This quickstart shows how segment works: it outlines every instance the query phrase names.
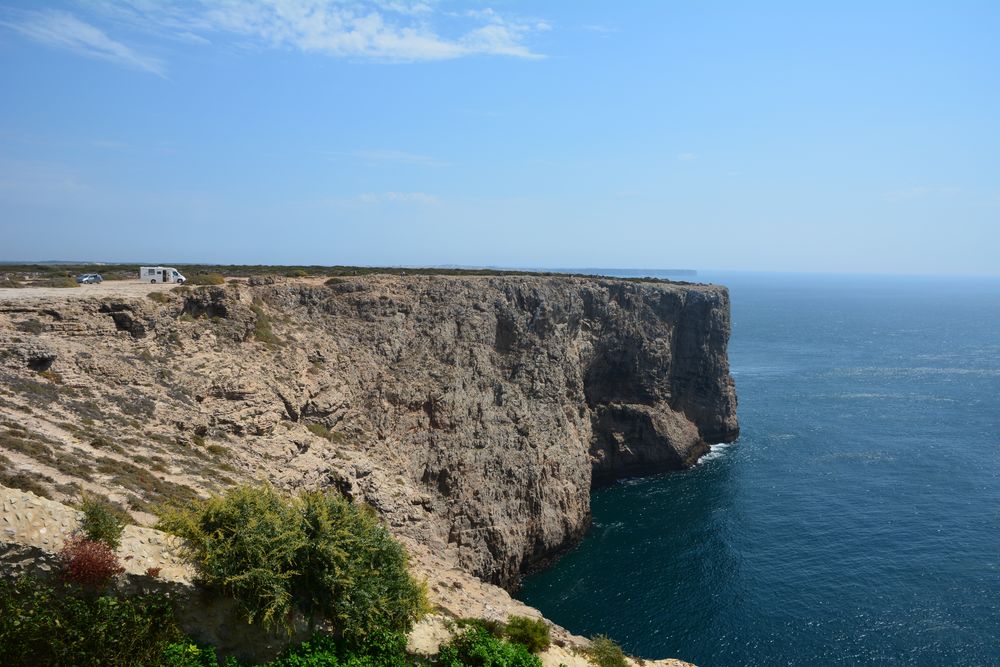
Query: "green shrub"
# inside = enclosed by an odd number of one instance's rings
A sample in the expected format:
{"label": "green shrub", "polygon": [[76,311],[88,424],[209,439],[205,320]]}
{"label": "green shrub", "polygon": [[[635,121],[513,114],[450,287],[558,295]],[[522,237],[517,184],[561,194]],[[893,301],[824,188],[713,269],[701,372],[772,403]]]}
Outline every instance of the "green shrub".
{"label": "green shrub", "polygon": [[408,631],[426,606],[424,590],[409,576],[405,551],[380,522],[371,508],[350,502],[338,494],[311,492],[299,497],[307,543],[298,555],[297,562],[300,572],[294,583],[294,594],[303,612],[310,616],[321,616],[333,622],[335,628],[348,640],[362,640],[381,630]]}
{"label": "green shrub", "polygon": [[103,542],[113,550],[117,549],[120,544],[122,533],[129,520],[129,516],[122,510],[104,499],[86,493],[82,498],[81,509],[83,516],[81,523],[81,529],[89,540]]}
{"label": "green shrub", "polygon": [[111,667],[139,665],[156,665],[163,649],[169,643],[179,640],[181,635],[173,620],[171,604],[165,597],[152,595],[134,598],[101,597],[76,597],[71,589],[46,585],[29,578],[23,578],[15,582],[0,581],[0,665]]}
{"label": "green shrub", "polygon": [[407,632],[426,605],[423,589],[408,574],[403,547],[391,537],[369,508],[351,503],[337,494],[306,493],[293,500],[285,499],[270,487],[238,486],[225,495],[195,502],[191,507],[167,512],[158,526],[189,540],[190,554],[205,582],[224,589],[237,599],[248,620],[270,627],[289,622],[293,609],[303,613],[311,622],[325,617],[347,641],[361,641],[381,630]]}
{"label": "green shrub", "polygon": [[250,623],[259,622],[271,626],[285,619],[292,609],[291,580],[297,573],[294,567],[295,556],[306,543],[297,509],[270,487],[239,486],[229,491],[225,497],[218,496],[194,503],[191,509],[167,511],[157,527],[185,537],[189,542],[192,557],[206,583],[219,587],[234,595]]}
{"label": "green shrub", "polygon": [[531,653],[538,653],[548,648],[550,644],[550,629],[547,623],[542,619],[535,619],[522,616],[510,616],[504,630],[504,634],[509,640],[524,645]]}
{"label": "green shrub", "polygon": [[38,286],[46,287],[65,288],[76,288],[80,286],[72,275],[55,275],[47,279],[39,282]]}
{"label": "green shrub", "polygon": [[273,333],[271,326],[271,321],[269,317],[260,306],[255,304],[250,307],[256,316],[254,335],[255,339],[269,345],[281,345],[282,341]]}
{"label": "green shrub", "polygon": [[437,664],[443,667],[541,667],[541,660],[529,652],[525,646],[498,638],[483,628],[472,627],[466,630],[441,647],[438,656]]}
{"label": "green shrub", "polygon": [[406,654],[406,636],[401,633],[383,630],[371,634],[361,643],[342,640],[336,641],[328,635],[317,634],[307,641],[296,646],[285,649],[268,667],[408,667],[414,663]]}
{"label": "green shrub", "polygon": [[216,273],[196,273],[186,280],[186,284],[193,285],[223,285],[225,282],[225,278],[222,274]]}
{"label": "green shrub", "polygon": [[[219,662],[214,648],[210,646],[201,646],[188,639],[167,644],[162,650],[159,663],[154,663],[159,667],[219,667]],[[242,663],[230,655],[222,664],[223,667],[241,667]]]}
{"label": "green shrub", "polygon": [[148,299],[160,304],[166,303],[170,300],[167,294],[160,292],[151,292],[146,295]]}
{"label": "green shrub", "polygon": [[627,667],[628,663],[620,646],[605,635],[599,635],[591,639],[590,645],[585,652],[590,662],[598,667]]}
{"label": "green shrub", "polygon": [[505,623],[493,619],[473,618],[462,618],[457,620],[456,625],[461,628],[465,629],[470,628],[475,628],[484,630],[497,638],[504,638],[504,634],[506,627]]}
{"label": "green shrub", "polygon": [[269,667],[338,667],[340,663],[336,644],[329,636],[317,635],[310,640],[293,647],[289,647],[278,656],[274,661],[270,663]]}
{"label": "green shrub", "polygon": [[349,665],[362,662],[371,663],[380,667],[401,667],[414,664],[407,655],[407,636],[404,632],[390,630],[382,628],[369,633],[361,640],[348,641],[344,643],[343,661]]}

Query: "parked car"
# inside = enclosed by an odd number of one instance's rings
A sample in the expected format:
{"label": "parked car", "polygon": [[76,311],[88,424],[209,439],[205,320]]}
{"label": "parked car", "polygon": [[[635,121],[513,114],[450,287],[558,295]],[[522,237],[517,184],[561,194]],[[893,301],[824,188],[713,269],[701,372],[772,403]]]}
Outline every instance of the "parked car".
{"label": "parked car", "polygon": [[100,274],[93,273],[91,274],[82,274],[76,277],[76,282],[79,284],[98,284],[104,281]]}

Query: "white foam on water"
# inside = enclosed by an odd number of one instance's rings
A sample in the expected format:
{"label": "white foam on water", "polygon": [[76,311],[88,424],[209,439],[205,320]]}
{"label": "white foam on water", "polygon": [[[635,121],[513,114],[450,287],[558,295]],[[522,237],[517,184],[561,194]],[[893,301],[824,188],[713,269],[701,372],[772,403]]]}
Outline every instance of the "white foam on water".
{"label": "white foam on water", "polygon": [[723,457],[725,454],[735,443],[720,443],[711,445],[709,451],[698,459],[697,465],[702,465],[716,459]]}

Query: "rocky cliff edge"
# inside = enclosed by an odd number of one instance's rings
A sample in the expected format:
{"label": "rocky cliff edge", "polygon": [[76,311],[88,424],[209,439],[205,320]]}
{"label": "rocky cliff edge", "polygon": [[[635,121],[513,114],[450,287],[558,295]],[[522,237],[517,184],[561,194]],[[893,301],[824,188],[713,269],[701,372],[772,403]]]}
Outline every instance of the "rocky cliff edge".
{"label": "rocky cliff edge", "polygon": [[[580,278],[507,277],[371,276],[331,281],[270,281],[152,292],[153,296],[103,298],[95,288],[86,297],[0,300],[0,416],[7,434],[1,440],[3,475],[29,478],[55,500],[72,497],[80,487],[108,495],[147,519],[151,503],[213,491],[240,480],[265,479],[283,488],[333,486],[374,506],[414,552],[416,564],[438,572],[459,572],[512,590],[522,574],[578,542],[590,525],[589,494],[593,484],[690,466],[713,442],[732,441],[738,434],[735,391],[728,367],[729,301],[725,287]],[[467,585],[435,576],[431,586]]]}

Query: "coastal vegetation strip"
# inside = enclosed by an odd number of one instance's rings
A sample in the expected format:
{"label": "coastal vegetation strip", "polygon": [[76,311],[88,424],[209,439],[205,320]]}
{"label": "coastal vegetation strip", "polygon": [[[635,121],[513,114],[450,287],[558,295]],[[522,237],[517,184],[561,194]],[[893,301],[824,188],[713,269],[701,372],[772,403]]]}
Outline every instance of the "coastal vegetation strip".
{"label": "coastal vegetation strip", "polygon": [[[290,278],[323,277],[357,277],[371,275],[423,275],[468,277],[473,276],[527,276],[588,278],[603,277],[596,273],[578,273],[570,271],[530,270],[492,268],[426,267],[384,267],[335,265],[331,266],[317,265],[233,265],[211,264],[175,264],[177,268],[187,277],[190,284],[222,285],[223,277],[247,278],[254,276],[272,276]],[[0,264],[0,287],[58,286],[76,287],[73,276],[90,273],[100,273],[105,280],[136,280],[140,264],[66,263],[26,263],[22,264]],[[687,282],[654,277],[631,276],[613,278],[633,282],[692,284]],[[678,276],[694,276],[694,271],[675,271]]]}
{"label": "coastal vegetation strip", "polygon": [[[549,626],[542,620],[512,616],[506,623],[467,619],[451,623],[451,637],[432,655],[407,653],[407,635],[416,620],[429,611],[423,587],[408,574],[405,552],[370,509],[333,493],[312,492],[288,497],[265,485],[235,487],[225,494],[187,504],[165,514],[160,525],[187,539],[182,554],[196,567],[198,584],[211,594],[235,597],[241,619],[266,637],[285,637],[286,647],[270,660],[241,660],[232,655],[218,656],[216,648],[187,636],[178,615],[178,598],[158,587],[162,568],[146,568],[147,587],[122,586],[125,568],[118,556],[126,520],[118,509],[95,497],[83,497],[78,527],[64,535],[55,572],[14,577],[8,569],[0,579],[0,663],[7,665],[79,665],[193,667],[216,665],[223,656],[227,667],[241,667],[257,664],[281,667],[353,665],[359,667],[416,665],[522,667],[542,667],[537,653],[549,647]],[[3,502],[17,508],[41,502],[12,496]],[[305,640],[292,641],[293,631],[300,637],[303,620],[310,628]]]}

